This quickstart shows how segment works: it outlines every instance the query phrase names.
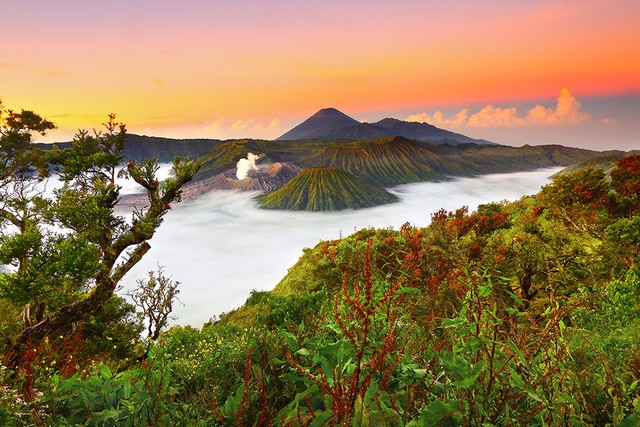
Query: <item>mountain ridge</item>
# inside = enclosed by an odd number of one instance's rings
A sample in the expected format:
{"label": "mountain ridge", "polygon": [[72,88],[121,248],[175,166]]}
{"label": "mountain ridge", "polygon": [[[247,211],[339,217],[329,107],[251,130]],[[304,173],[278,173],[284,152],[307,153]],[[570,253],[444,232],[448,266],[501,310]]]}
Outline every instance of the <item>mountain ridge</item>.
{"label": "mountain ridge", "polygon": [[408,122],[393,118],[385,118],[375,123],[359,122],[334,108],[323,108],[275,140],[304,140],[308,139],[327,140],[358,140],[380,138],[394,136],[401,136],[409,139],[424,142],[456,144],[471,143],[482,145],[498,145],[487,140],[471,138],[465,135],[442,129],[428,123]]}

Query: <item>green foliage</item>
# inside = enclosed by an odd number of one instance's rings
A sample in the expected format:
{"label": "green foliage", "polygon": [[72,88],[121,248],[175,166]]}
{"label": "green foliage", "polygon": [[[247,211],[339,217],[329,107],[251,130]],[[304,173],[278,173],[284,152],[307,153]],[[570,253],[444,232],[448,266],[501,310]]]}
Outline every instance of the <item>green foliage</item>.
{"label": "green foliage", "polygon": [[384,419],[399,425],[400,416],[393,408],[389,394],[391,386],[390,377],[398,362],[403,356],[407,338],[405,327],[406,320],[398,306],[398,295],[402,292],[401,283],[373,282],[370,269],[371,242],[369,242],[365,255],[364,283],[354,282],[350,291],[345,280],[341,294],[336,299],[333,309],[333,319],[325,326],[325,330],[305,343],[299,344],[293,334],[284,332],[289,347],[286,356],[292,371],[282,376],[283,380],[296,384],[296,388],[301,390],[290,404],[277,415],[284,423],[303,418],[320,419],[327,423],[347,425],[353,421],[357,425],[367,425],[375,419]]}
{"label": "green foliage", "polygon": [[176,327],[172,328],[162,336],[160,346],[173,356],[174,362],[173,370],[180,384],[184,384],[188,393],[197,393],[201,391],[212,394],[220,399],[236,389],[241,382],[246,351],[250,346],[251,337],[247,331],[224,330],[209,328],[204,328],[200,330],[189,327]]}
{"label": "green foliage", "polygon": [[262,292],[252,291],[251,295],[245,304],[246,308],[253,306],[257,307],[256,314],[254,319],[255,325],[263,325],[270,328],[285,328],[291,325],[298,325],[302,323],[309,317],[316,315],[327,301],[328,295],[326,291],[323,290],[297,295],[278,296],[270,292]]}
{"label": "green foliage", "polygon": [[621,366],[632,363],[632,356],[640,352],[640,271],[631,269],[623,279],[610,282],[601,289],[597,288],[590,292],[583,290],[583,297],[588,300],[590,304],[576,311],[574,315],[576,326],[589,331],[593,344],[610,359]]}
{"label": "green foliage", "polygon": [[173,385],[171,374],[171,364],[167,355],[152,348],[148,353],[148,358],[142,367],[114,374],[108,366],[103,364],[97,366],[87,378],[81,378],[78,374],[66,379],[54,374],[51,378],[48,391],[44,394],[43,403],[49,407],[51,412],[51,421],[57,425],[76,425],[97,426],[101,425],[122,426],[147,425],[166,425],[180,421],[179,405],[174,399],[178,391]]}
{"label": "green foliage", "polygon": [[134,306],[121,297],[114,295],[103,305],[102,310],[98,310],[83,323],[81,335],[83,339],[78,352],[79,363],[85,363],[97,357],[104,357],[108,356],[118,364],[128,366],[130,361],[136,358],[140,353],[141,342],[140,338],[143,330],[143,325],[136,319]]}

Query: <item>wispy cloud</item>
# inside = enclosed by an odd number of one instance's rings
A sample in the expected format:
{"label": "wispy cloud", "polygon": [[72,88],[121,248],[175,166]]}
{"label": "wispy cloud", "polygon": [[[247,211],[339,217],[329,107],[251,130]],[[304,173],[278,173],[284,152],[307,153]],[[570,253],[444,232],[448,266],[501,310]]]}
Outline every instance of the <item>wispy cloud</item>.
{"label": "wispy cloud", "polygon": [[280,119],[273,119],[268,123],[260,122],[254,119],[230,119],[225,118],[214,121],[211,126],[213,129],[224,130],[246,130],[255,131],[272,130],[279,127],[280,123]]}
{"label": "wispy cloud", "polygon": [[215,120],[204,128],[205,132],[209,133],[214,137],[227,138],[255,137],[260,138],[265,137],[267,138],[277,134],[282,133],[281,120],[276,118],[269,121],[262,121],[254,119],[234,118],[223,117]]}
{"label": "wispy cloud", "polygon": [[443,113],[439,111],[432,114],[424,113],[417,114],[407,117],[406,121],[425,122],[440,126],[465,127],[493,127],[547,125],[568,125],[582,123],[590,119],[590,115],[581,110],[581,105],[567,88],[562,88],[554,108],[538,105],[528,110],[524,115],[520,115],[516,107],[495,107],[491,105],[483,107],[480,111],[470,114],[469,109],[465,108],[452,117],[445,117]]}
{"label": "wispy cloud", "polygon": [[0,61],[0,68],[25,68],[25,66],[21,64],[9,63],[1,63]]}

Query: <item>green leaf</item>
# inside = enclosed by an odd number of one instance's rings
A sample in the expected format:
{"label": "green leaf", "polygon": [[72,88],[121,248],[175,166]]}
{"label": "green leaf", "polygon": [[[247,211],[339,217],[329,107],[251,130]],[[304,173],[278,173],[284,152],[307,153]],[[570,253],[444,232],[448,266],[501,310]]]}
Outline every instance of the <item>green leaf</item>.
{"label": "green leaf", "polygon": [[100,374],[103,379],[111,379],[112,377],[112,373],[109,367],[101,364],[99,367]]}
{"label": "green leaf", "polygon": [[509,367],[510,375],[511,377],[510,384],[515,387],[521,390],[525,389],[525,383],[521,376],[511,367]]}
{"label": "green leaf", "polygon": [[538,402],[543,402],[542,398],[532,389],[530,388],[526,388],[525,391],[531,398]]}
{"label": "green leaf", "polygon": [[466,389],[473,387],[475,384],[476,386],[476,381],[480,374],[487,369],[489,365],[486,361],[480,361],[475,364],[471,371],[466,374],[463,379],[455,383],[461,388]]}
{"label": "green leaf", "polygon": [[330,425],[328,422],[332,415],[330,412],[326,412],[324,411],[320,413],[316,413],[316,418],[309,425],[309,427],[318,427]]}
{"label": "green leaf", "polygon": [[310,354],[309,350],[305,348],[301,348],[294,353],[296,354],[305,356],[309,356]]}
{"label": "green leaf", "polygon": [[324,375],[330,385],[333,385],[333,370],[334,366],[325,356],[318,354],[313,357],[313,364],[320,364]]}
{"label": "green leaf", "polygon": [[295,336],[291,333],[287,331],[282,331],[283,338],[284,338],[290,350],[295,352],[299,349],[298,344]]}
{"label": "green leaf", "polygon": [[274,357],[270,359],[269,363],[276,366],[283,365],[287,363],[287,361],[279,359],[280,358]]}
{"label": "green leaf", "polygon": [[364,397],[364,403],[366,407],[371,407],[376,397],[376,393],[378,392],[379,388],[378,383],[374,380],[372,380],[371,383],[367,389],[367,390]]}
{"label": "green leaf", "polygon": [[125,399],[129,399],[131,396],[132,388],[131,383],[130,374],[131,373],[127,372],[120,378],[122,378],[123,384],[123,395]]}
{"label": "green leaf", "polygon": [[426,409],[423,410],[421,414],[421,425],[428,426],[442,426],[440,425],[453,426],[458,425],[455,415],[456,412],[455,407],[455,402],[451,402],[447,404],[437,400],[428,405]]}
{"label": "green leaf", "polygon": [[557,396],[558,402],[563,403],[568,403],[572,404],[575,408],[579,408],[579,404],[577,400],[572,396],[566,393],[562,392],[559,392]]}
{"label": "green leaf", "polygon": [[403,294],[420,294],[423,292],[419,289],[414,287],[404,287],[404,286],[399,288],[398,293]]}
{"label": "green leaf", "polygon": [[508,294],[512,299],[515,302],[516,306],[520,307],[524,305],[524,302],[514,293],[510,291],[507,291]]}
{"label": "green leaf", "polygon": [[489,296],[491,294],[492,290],[492,286],[490,285],[480,285],[482,286],[478,286],[478,295],[481,297],[485,298]]}
{"label": "green leaf", "polygon": [[301,381],[306,382],[308,381],[306,377],[300,375],[295,372],[291,371],[293,372],[286,372],[280,375],[278,378],[283,381],[288,382],[297,382]]}
{"label": "green leaf", "polygon": [[640,426],[640,412],[636,411],[635,413],[626,418],[618,424],[618,427],[636,427]]}

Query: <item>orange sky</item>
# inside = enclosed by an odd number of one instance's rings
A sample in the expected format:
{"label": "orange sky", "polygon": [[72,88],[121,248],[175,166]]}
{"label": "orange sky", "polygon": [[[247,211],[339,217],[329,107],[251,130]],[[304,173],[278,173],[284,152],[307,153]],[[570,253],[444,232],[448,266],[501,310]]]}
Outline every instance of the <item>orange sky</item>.
{"label": "orange sky", "polygon": [[[131,132],[158,136],[228,138],[238,137],[275,138],[319,109],[332,106],[359,120],[375,121],[385,117],[438,119],[442,127],[505,143],[548,143],[556,136],[585,146],[607,148],[639,148],[640,66],[640,1],[519,1],[336,1],[312,2],[287,0],[262,2],[140,0],[88,1],[3,0],[0,22],[0,97],[7,108],[35,110],[58,124],[59,129],[40,141],[68,139],[77,129],[97,127],[111,111],[117,113]],[[558,99],[573,99],[576,116],[556,116],[555,123],[544,121],[558,110]],[[531,112],[548,112],[544,120],[531,120]],[[507,121],[487,117],[491,114],[511,115]],[[468,121],[452,119],[465,110]]]}

